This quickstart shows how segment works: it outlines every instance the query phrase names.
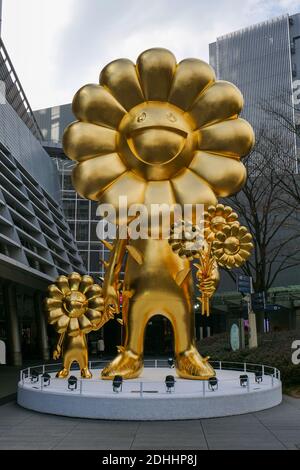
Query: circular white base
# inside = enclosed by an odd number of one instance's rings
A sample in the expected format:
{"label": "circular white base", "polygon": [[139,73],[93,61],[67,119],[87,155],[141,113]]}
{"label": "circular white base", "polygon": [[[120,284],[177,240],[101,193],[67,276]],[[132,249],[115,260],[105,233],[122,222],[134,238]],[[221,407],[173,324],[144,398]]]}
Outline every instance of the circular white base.
{"label": "circular white base", "polygon": [[[78,381],[78,389],[73,391],[68,390],[68,382],[64,379],[56,379],[55,374],[51,374],[51,381],[49,386],[43,388],[40,381],[32,384],[28,378],[18,383],[18,404],[26,408],[40,412],[73,417],[112,420],[175,420],[208,418],[235,415],[258,411],[273,407],[281,403],[282,399],[281,381],[268,375],[263,375],[263,380],[260,384],[256,384],[254,374],[247,372],[249,379],[249,387],[241,387],[239,377],[244,372],[229,370],[220,370],[216,371],[219,381],[218,390],[214,391],[209,390],[207,381],[187,380],[178,378],[174,369],[166,368],[145,368],[143,374],[137,379],[123,381],[122,392],[114,393],[112,389],[112,382],[99,380],[101,370],[93,370],[93,380],[86,380]],[[175,375],[175,390],[171,393],[167,393],[165,385],[165,379],[167,375]],[[72,370],[72,375],[79,377],[78,372]]]}

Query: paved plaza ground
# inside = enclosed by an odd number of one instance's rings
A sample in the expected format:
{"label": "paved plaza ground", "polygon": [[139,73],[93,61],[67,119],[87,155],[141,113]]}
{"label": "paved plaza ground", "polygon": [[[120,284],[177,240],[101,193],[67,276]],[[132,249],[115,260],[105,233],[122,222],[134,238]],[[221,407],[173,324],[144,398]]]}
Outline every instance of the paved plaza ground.
{"label": "paved plaza ground", "polygon": [[280,450],[289,449],[300,450],[300,399],[284,396],[282,404],[274,408],[260,412],[239,416],[211,419],[164,422],[133,422],[103,421],[62,417],[41,414],[24,409],[17,405],[14,398],[19,372],[18,368],[0,367],[0,450],[7,449],[90,449],[97,450],[120,449],[164,450],[215,449],[251,449]]}
{"label": "paved plaza ground", "polygon": [[300,400],[284,397],[282,404],[272,409],[256,413],[232,417],[185,421],[159,422],[118,422],[78,419],[41,414],[20,408],[15,402],[10,402],[0,406],[0,449],[91,449],[95,450],[132,449],[155,450],[162,449],[186,450],[197,449],[267,449],[278,450],[291,449],[300,450]]}

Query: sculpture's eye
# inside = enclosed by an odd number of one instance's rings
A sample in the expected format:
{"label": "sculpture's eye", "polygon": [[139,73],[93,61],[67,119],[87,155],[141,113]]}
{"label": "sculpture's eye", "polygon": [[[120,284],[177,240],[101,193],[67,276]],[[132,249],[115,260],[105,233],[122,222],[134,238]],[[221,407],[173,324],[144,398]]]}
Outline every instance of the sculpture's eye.
{"label": "sculpture's eye", "polygon": [[177,119],[173,113],[169,112],[167,115],[167,119],[171,122],[173,122],[173,123],[177,121]]}
{"label": "sculpture's eye", "polygon": [[140,122],[138,123],[145,121],[146,117],[146,113],[144,112],[140,114],[137,118],[137,122]]}

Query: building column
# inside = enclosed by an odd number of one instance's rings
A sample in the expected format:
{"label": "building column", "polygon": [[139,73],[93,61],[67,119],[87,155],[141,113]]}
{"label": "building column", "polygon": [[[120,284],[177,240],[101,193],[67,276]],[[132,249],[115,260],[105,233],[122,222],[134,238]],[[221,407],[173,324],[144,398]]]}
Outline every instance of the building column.
{"label": "building column", "polygon": [[22,366],[22,355],[21,338],[20,329],[17,312],[17,307],[16,286],[12,283],[5,283],[3,286],[3,292],[5,308],[7,329],[7,336],[8,344],[7,344],[9,363],[14,366]]}
{"label": "building column", "polygon": [[36,292],[34,295],[34,304],[35,314],[37,325],[38,344],[39,350],[43,360],[47,361],[50,359],[48,339],[47,332],[47,325],[46,320],[43,309],[43,304],[42,300],[43,294],[40,292]]}

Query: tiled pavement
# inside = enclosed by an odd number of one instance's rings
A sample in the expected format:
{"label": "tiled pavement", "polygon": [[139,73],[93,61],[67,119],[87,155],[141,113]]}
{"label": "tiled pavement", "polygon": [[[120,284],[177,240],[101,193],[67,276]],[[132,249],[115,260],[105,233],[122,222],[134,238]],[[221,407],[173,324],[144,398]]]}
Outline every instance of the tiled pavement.
{"label": "tiled pavement", "polygon": [[0,406],[0,449],[138,449],[179,449],[183,450],[196,449],[300,449],[300,400],[284,397],[282,404],[270,410],[239,416],[222,418],[185,421],[159,422],[116,422],[78,419],[39,414],[19,407],[14,401]]}

